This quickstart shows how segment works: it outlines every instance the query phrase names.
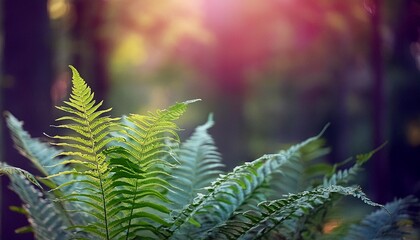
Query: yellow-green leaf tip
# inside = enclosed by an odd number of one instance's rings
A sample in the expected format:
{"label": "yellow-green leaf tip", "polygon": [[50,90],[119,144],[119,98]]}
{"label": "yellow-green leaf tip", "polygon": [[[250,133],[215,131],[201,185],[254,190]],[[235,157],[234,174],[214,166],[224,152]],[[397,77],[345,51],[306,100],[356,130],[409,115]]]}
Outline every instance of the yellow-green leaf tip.
{"label": "yellow-green leaf tip", "polygon": [[73,75],[73,79],[77,77],[80,77],[80,75],[76,68],[72,65],[69,65],[69,67],[71,70]]}

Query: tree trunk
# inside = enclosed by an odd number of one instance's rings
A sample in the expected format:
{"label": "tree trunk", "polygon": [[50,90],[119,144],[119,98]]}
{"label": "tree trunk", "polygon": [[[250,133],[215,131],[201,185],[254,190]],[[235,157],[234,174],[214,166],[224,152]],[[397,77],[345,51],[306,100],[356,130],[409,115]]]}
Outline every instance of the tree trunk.
{"label": "tree trunk", "polygon": [[95,98],[98,100],[104,100],[108,91],[108,75],[107,71],[108,49],[106,34],[104,30],[106,9],[107,5],[107,1],[96,1],[76,0],[72,2],[75,10],[76,21],[72,29],[72,40],[75,44],[74,53],[71,57],[73,61],[71,64],[75,66],[80,71],[82,76],[92,88],[95,93]]}
{"label": "tree trunk", "polygon": [[[372,34],[371,45],[371,56],[372,78],[373,82],[372,89],[372,104],[373,144],[375,148],[381,146],[385,141],[384,137],[385,123],[384,79],[383,68],[382,40],[380,31],[382,20],[382,4],[381,0],[373,0],[373,7],[371,13]],[[380,150],[374,157],[371,171],[372,181],[374,189],[376,201],[383,202],[390,200],[389,183],[388,179],[389,177],[389,163],[384,150]]]}
{"label": "tree trunk", "polygon": [[[25,128],[33,135],[39,136],[47,130],[52,121],[52,110],[50,92],[50,87],[52,80],[52,73],[50,31],[47,7],[47,0],[28,1],[22,0],[2,0],[4,40],[2,66],[2,111],[10,111],[18,118],[25,122]],[[7,177],[2,177],[2,183],[1,236],[5,239],[30,239],[33,235],[27,234],[16,237],[14,230],[28,224],[24,216],[10,211],[9,205],[21,205],[18,197],[7,188],[8,182]],[[28,161],[24,160],[13,147],[8,131],[3,123],[3,134],[2,138],[4,149],[2,159],[12,165],[30,170]]]}

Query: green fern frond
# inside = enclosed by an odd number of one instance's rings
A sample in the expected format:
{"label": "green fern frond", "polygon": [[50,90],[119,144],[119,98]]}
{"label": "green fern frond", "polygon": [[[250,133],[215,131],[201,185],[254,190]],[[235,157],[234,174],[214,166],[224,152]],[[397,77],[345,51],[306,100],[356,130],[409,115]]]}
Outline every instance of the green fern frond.
{"label": "green fern frond", "polygon": [[[39,139],[31,137],[23,128],[23,123],[10,113],[5,111],[5,117],[7,125],[10,131],[15,148],[19,151],[19,153],[31,161],[31,162],[39,171],[44,177],[56,174],[71,169],[67,166],[62,162],[69,159],[56,157],[63,151],[51,146],[49,143],[43,142]],[[59,185],[74,180],[72,176],[62,175],[53,179],[55,180],[46,182],[45,178],[40,180],[51,188],[55,188]],[[77,187],[77,184],[63,189],[64,191],[71,192]]]}
{"label": "green fern frond", "polygon": [[210,114],[206,123],[197,127],[191,137],[183,143],[180,148],[176,152],[178,164],[175,168],[170,169],[171,180],[170,183],[176,188],[169,192],[169,197],[174,204],[170,207],[175,211],[190,203],[197,194],[204,192],[204,187],[210,186],[212,182],[216,180],[219,174],[223,173],[220,168],[225,166],[221,162],[221,157],[219,152],[218,152],[213,139],[208,133],[208,129],[212,127],[214,123],[212,115]]}
{"label": "green fern frond", "polygon": [[[316,182],[317,177],[325,175],[327,169],[331,168],[323,168],[322,163],[314,162],[319,158],[327,154],[330,151],[324,147],[325,141],[322,139],[318,139],[311,142],[300,149],[298,154],[296,154],[292,157],[278,170],[273,173],[267,180],[266,192],[268,192],[266,200],[272,200],[281,198],[285,194],[294,193],[313,188],[313,183]],[[317,171],[314,171],[315,167]]]}
{"label": "green fern frond", "polygon": [[[356,160],[355,164],[351,167],[347,169],[341,170],[339,170],[335,172],[330,176],[325,176],[323,182],[323,186],[346,184],[352,180],[362,169],[363,164],[367,162],[374,154],[384,147],[386,143],[384,143],[379,147],[369,152],[364,154],[360,154],[356,156]],[[336,166],[332,167],[335,171],[336,167]]]}
{"label": "green fern frond", "polygon": [[[279,168],[274,171],[266,179],[242,205],[238,211],[244,211],[254,209],[259,202],[278,199],[283,197],[284,194],[295,193],[313,188],[313,183],[317,181],[316,178],[326,173],[325,169],[320,171],[319,166],[323,165],[314,161],[325,155],[329,152],[329,149],[324,147],[325,142],[322,138],[317,138],[301,147],[298,152],[293,155]],[[328,126],[327,124],[319,135],[319,137],[321,136]],[[310,167],[314,167],[318,168],[318,171],[314,172]]]}
{"label": "green fern frond", "polygon": [[[125,215],[125,222],[120,230],[124,230],[127,239],[131,239],[136,236],[148,234],[160,238],[163,232],[158,227],[171,225],[168,220],[170,210],[166,207],[170,201],[166,195],[166,192],[171,191],[170,183],[167,181],[169,174],[163,170],[174,167],[167,159],[171,154],[172,151],[166,142],[179,142],[179,138],[177,134],[179,127],[174,123],[186,110],[190,101],[176,104],[165,110],[159,110],[144,116],[133,114],[127,117],[124,129],[126,138],[124,143],[117,147],[110,150],[108,152],[113,173],[113,182],[112,186],[117,187],[115,199],[125,207],[119,208]],[[122,233],[118,231],[110,235],[112,236]]]}
{"label": "green fern frond", "polygon": [[6,163],[0,162],[0,176],[3,175],[8,175],[9,177],[14,175],[16,174],[20,174],[22,175],[32,183],[38,187],[42,189],[42,187],[33,175],[25,170],[15,167],[7,165]]}
{"label": "green fern frond", "polygon": [[291,217],[301,217],[306,215],[308,211],[309,211],[317,206],[322,205],[329,201],[332,194],[337,193],[345,196],[349,195],[360,199],[367,204],[374,206],[381,206],[381,205],[374,203],[368,199],[359,187],[345,187],[335,185],[324,188],[317,188],[310,191],[306,191],[295,194],[289,194],[282,199],[266,202],[259,203],[259,211],[252,210],[247,212],[239,213],[235,220],[229,221],[210,231],[209,238],[212,239],[259,239],[268,233],[273,229]]}
{"label": "green fern frond", "polygon": [[34,232],[36,239],[45,240],[53,240],[68,239],[74,236],[65,230],[72,225],[64,220],[67,218],[63,218],[62,212],[59,206],[53,202],[39,190],[35,188],[25,179],[24,175],[18,174],[14,174],[10,176],[11,182],[10,188],[17,194],[23,202],[25,211],[28,216],[28,220]]}
{"label": "green fern frond", "polygon": [[[335,203],[341,200],[341,196],[338,195],[331,198],[329,202],[309,210],[303,218],[290,218],[289,220],[285,221],[283,225],[276,229],[278,235],[280,235],[288,239],[298,239],[304,234],[308,239],[317,238],[322,234],[322,227],[326,220],[326,217],[333,207]],[[356,175],[362,170],[362,165],[367,161],[378,151],[383,147],[383,145],[369,153],[357,155],[355,164],[351,168],[337,170],[338,166],[345,164],[351,160],[351,158],[341,163],[339,163],[329,167],[323,167],[324,171],[322,175],[324,176],[320,186],[324,187],[328,187],[332,185],[345,185],[351,182]],[[330,167],[330,172],[324,172],[329,169]],[[313,187],[308,185],[309,189]]]}
{"label": "green fern frond", "polygon": [[411,196],[402,199],[396,200],[385,205],[384,209],[378,210],[366,216],[359,224],[353,225],[350,228],[348,234],[344,239],[349,240],[387,239],[391,240],[404,239],[417,239],[420,235],[420,204],[419,200]]}
{"label": "green fern frond", "polygon": [[[11,133],[15,148],[35,166],[44,177],[58,174],[62,172],[70,170],[70,166],[64,165],[67,158],[61,158],[57,157],[62,151],[36,138],[32,138],[23,128],[23,123],[17,119],[10,113],[6,111],[5,116],[7,125]],[[61,201],[56,201],[56,199],[66,194],[70,194],[80,188],[83,183],[83,178],[80,176],[61,175],[56,177],[52,180],[48,180],[44,178],[40,178],[40,181],[48,187],[52,189],[57,189],[57,186],[61,186],[61,191],[55,191],[52,193],[56,196],[48,195],[46,196],[56,203],[57,209],[61,212],[63,220],[70,223],[68,225],[82,225],[91,220],[88,217],[74,212],[69,213],[65,211],[74,211],[77,209],[85,209],[85,206],[79,203],[73,203]]]}
{"label": "green fern frond", "polygon": [[[329,202],[309,210],[303,218],[292,218],[284,222],[285,223],[276,230],[278,234],[288,239],[297,239],[304,235],[309,239],[314,238],[318,238],[322,233],[322,227],[326,220],[326,217],[333,207],[335,203],[341,200],[341,196],[336,196],[331,198]],[[384,145],[383,145],[368,153],[357,155],[355,164],[351,168],[336,170],[341,165],[343,165],[352,160],[352,159],[345,160],[344,162],[333,165],[329,167],[323,167],[325,171],[320,175],[324,175],[323,180],[320,185],[324,187],[328,187],[332,185],[345,185],[351,182],[353,179],[362,169],[363,164],[369,160],[373,155],[375,153],[381,149]],[[324,172],[329,168],[330,168],[330,172]],[[314,179],[316,183],[318,181]]]}
{"label": "green fern frond", "polygon": [[[58,140],[53,145],[64,147],[68,150],[59,153],[59,156],[63,156],[67,159],[58,164],[66,164],[71,163],[79,166],[82,170],[64,170],[56,174],[50,175],[49,178],[52,179],[68,174],[82,176],[84,185],[78,186],[77,191],[65,195],[61,199],[68,201],[90,206],[90,208],[78,210],[96,220],[86,225],[74,226],[84,231],[89,232],[101,238],[110,239],[111,226],[113,221],[117,221],[116,216],[108,213],[116,211],[116,204],[110,204],[112,188],[109,176],[110,172],[109,165],[103,152],[107,145],[119,139],[110,137],[111,127],[116,126],[116,119],[105,115],[111,111],[111,109],[99,110],[103,102],[96,103],[94,96],[90,88],[82,78],[74,67],[70,66],[73,73],[73,77],[72,82],[73,86],[69,101],[64,102],[66,106],[56,107],[68,114],[56,120],[60,122],[65,121],[64,123],[54,127],[70,130],[75,134],[70,136],[52,136],[52,138]],[[61,188],[71,183],[76,183],[81,181],[69,181],[71,182],[62,184],[57,188]],[[83,196],[80,192],[84,192]]]}
{"label": "green fern frond", "polygon": [[[266,155],[254,161],[235,168],[232,172],[225,175],[221,175],[217,180],[213,182],[211,186],[206,188],[207,192],[196,197],[191,204],[187,205],[175,218],[175,222],[169,232],[174,235],[171,237],[175,239],[180,239],[186,236],[194,236],[191,232],[191,225],[195,225],[201,228],[196,229],[196,234],[199,234],[211,228],[211,227],[222,223],[231,217],[234,212],[245,202],[247,198],[250,198],[258,187],[262,185],[269,176],[280,168],[292,157],[299,153],[300,149],[320,137],[319,135],[305,141],[277,154]],[[203,214],[205,219],[202,218]]]}

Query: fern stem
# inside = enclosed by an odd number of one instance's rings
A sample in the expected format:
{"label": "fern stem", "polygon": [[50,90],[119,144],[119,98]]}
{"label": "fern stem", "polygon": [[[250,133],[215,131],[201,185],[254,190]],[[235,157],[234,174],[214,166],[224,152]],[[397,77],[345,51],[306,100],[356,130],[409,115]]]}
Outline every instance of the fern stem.
{"label": "fern stem", "polygon": [[[103,207],[104,219],[106,234],[106,239],[108,240],[110,239],[109,234],[108,220],[107,213],[106,202],[104,189],[103,185],[102,174],[101,174],[98,162],[99,161],[97,156],[98,154],[95,150],[95,143],[91,127],[89,126],[89,132],[92,143],[92,151],[94,154],[95,159],[96,171],[98,172],[98,176],[100,185],[100,187],[102,202]],[[85,113],[85,117],[88,123],[90,126],[86,112]]]}
{"label": "fern stem", "polygon": [[[65,206],[64,205],[61,201],[58,201],[57,206],[58,204],[58,207],[63,215],[66,222],[72,227],[75,225],[71,217],[66,210]],[[44,193],[45,195],[45,190]]]}
{"label": "fern stem", "polygon": [[104,190],[103,186],[101,173],[99,171],[99,167],[97,163],[97,166],[98,174],[99,178],[101,191],[102,203],[103,203],[104,221],[105,225],[107,240],[111,239],[109,237],[109,232],[108,223],[106,207],[106,202],[105,197]]}
{"label": "fern stem", "polygon": [[[132,207],[130,211],[130,216],[128,224],[128,227],[126,235],[126,240],[128,240],[130,231],[132,218],[130,217],[132,216],[134,211],[134,207]],[[133,206],[135,202],[137,194],[136,192],[135,195],[133,197],[131,206]],[[135,183],[135,188],[137,192],[138,183],[138,180],[136,180]]]}
{"label": "fern stem", "polygon": [[[135,182],[134,195],[131,202],[131,208],[130,210],[129,221],[126,236],[126,240],[128,240],[131,227],[132,218],[134,211],[134,206],[137,198],[138,184],[138,179],[136,179]],[[150,135],[150,134],[154,132],[153,126],[147,130],[145,136],[142,140],[140,144],[140,146],[142,146],[139,160],[143,159],[145,151],[144,145],[146,144],[146,139],[148,139]],[[166,115],[167,114],[164,114],[158,117],[156,121],[157,122],[161,121]]]}
{"label": "fern stem", "polygon": [[110,239],[109,234],[108,220],[107,213],[106,202],[104,189],[103,184],[102,175],[101,171],[99,167],[99,163],[98,154],[96,150],[95,152],[95,139],[92,130],[91,122],[90,122],[88,117],[87,110],[86,112],[87,107],[84,103],[83,106],[83,115],[88,126],[89,133],[89,137],[92,143],[91,150],[92,148],[92,152],[94,155],[94,161],[96,166],[96,170],[98,174],[99,184],[100,182],[100,187],[102,202],[103,211],[104,217],[104,221],[106,233],[106,239],[108,240]]}

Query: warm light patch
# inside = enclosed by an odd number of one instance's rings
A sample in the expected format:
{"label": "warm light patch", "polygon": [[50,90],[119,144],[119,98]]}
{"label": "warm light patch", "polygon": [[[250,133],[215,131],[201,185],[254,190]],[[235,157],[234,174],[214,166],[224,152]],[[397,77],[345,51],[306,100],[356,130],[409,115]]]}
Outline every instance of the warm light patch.
{"label": "warm light patch", "polygon": [[329,26],[335,29],[336,31],[343,32],[347,29],[346,23],[344,17],[340,14],[339,13],[330,11],[326,13],[326,20]]}
{"label": "warm light patch", "polygon": [[340,220],[334,219],[329,221],[323,226],[323,233],[327,234],[331,233],[334,229],[340,226],[341,222]]}
{"label": "warm light patch", "polygon": [[406,126],[406,137],[407,141],[410,146],[415,147],[420,146],[420,121],[418,120],[412,120],[408,122]]}
{"label": "warm light patch", "polygon": [[162,39],[164,46],[168,47],[172,47],[176,45],[182,37],[188,37],[192,38],[198,42],[202,43],[207,44],[211,43],[214,39],[213,39],[211,34],[203,29],[201,27],[199,23],[192,21],[183,21],[173,21],[169,26],[167,30],[166,30]]}
{"label": "warm light patch", "polygon": [[112,55],[112,65],[116,67],[116,69],[124,69],[125,66],[137,66],[145,62],[147,58],[147,52],[144,40],[139,34],[133,34],[124,35],[121,40],[117,45]]}
{"label": "warm light patch", "polygon": [[70,7],[68,2],[65,0],[49,0],[48,3],[48,10],[50,18],[54,20],[57,19],[61,18],[68,14],[69,10]]}

